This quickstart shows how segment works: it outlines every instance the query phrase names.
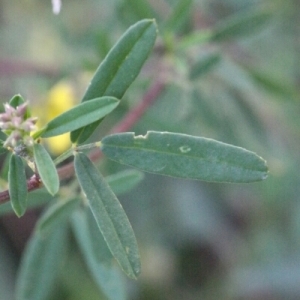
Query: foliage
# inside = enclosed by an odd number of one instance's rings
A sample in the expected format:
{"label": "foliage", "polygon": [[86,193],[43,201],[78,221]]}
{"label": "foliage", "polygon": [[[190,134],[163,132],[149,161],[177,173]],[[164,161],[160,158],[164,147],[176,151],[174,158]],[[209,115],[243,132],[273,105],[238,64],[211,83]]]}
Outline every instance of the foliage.
{"label": "foliage", "polygon": [[[253,152],[231,144],[241,144],[266,154],[266,149],[260,141],[269,141],[264,125],[264,121],[256,107],[235,85],[246,85],[242,76],[254,79],[269,90],[274,86],[277,93],[277,85],[264,79],[256,70],[243,66],[236,72],[241,72],[240,82],[227,84],[231,77],[219,70],[213,81],[214,88],[225,91],[223,104],[214,103],[208,99],[209,77],[223,63],[226,68],[222,45],[258,33],[269,25],[273,10],[271,6],[240,13],[205,30],[193,30],[189,18],[193,7],[197,5],[192,1],[175,1],[168,18],[164,19],[155,11],[149,16],[151,1],[121,1],[125,9],[120,11],[121,21],[127,26],[128,19],[138,21],[129,27],[102,60],[84,94],[80,103],[51,119],[43,126],[37,129],[36,117],[32,115],[28,102],[19,95],[14,96],[4,107],[4,111],[0,116],[3,135],[1,143],[3,153],[11,152],[6,173],[2,176],[8,183],[8,190],[1,193],[1,203],[10,200],[11,209],[7,203],[0,205],[0,214],[13,210],[19,218],[25,214],[26,208],[32,208],[41,204],[31,199],[44,187],[41,194],[47,198],[48,205],[36,225],[21,262],[17,283],[17,299],[50,299],[54,290],[55,283],[61,275],[69,245],[77,245],[89,273],[104,299],[125,299],[124,286],[114,260],[129,278],[136,279],[141,270],[140,252],[134,231],[124,210],[116,195],[129,190],[142,180],[143,176],[139,171],[128,170],[104,177],[95,162],[103,155],[113,161],[155,174],[213,182],[217,190],[222,188],[216,183],[249,183],[263,180],[267,177],[268,171],[265,160]],[[143,80],[143,76],[128,90],[137,77],[148,58],[152,64],[162,64],[166,69],[152,79],[154,83],[140,102],[134,100],[138,92],[148,85],[149,79]],[[70,132],[71,147],[53,159],[44,143],[48,138],[57,136]],[[210,51],[204,55],[195,55],[195,50],[208,45],[219,45],[220,51]],[[119,117],[129,109],[130,113],[119,123]],[[200,115],[202,120],[196,126],[192,126],[193,120],[198,120]],[[208,137],[211,131],[214,139],[201,137],[203,132]],[[147,114],[141,123],[136,123],[147,110]],[[105,162],[116,169],[121,169],[112,162]],[[137,133],[127,132],[133,125]],[[192,212],[187,203],[183,209]],[[127,10],[131,5],[135,7],[134,11]],[[155,100],[159,100],[157,104],[150,108]],[[156,42],[158,33],[162,40]],[[149,58],[154,47],[155,53]],[[226,144],[216,139],[226,140]],[[151,19],[155,14],[158,20]],[[78,197],[79,187],[82,193]],[[207,218],[203,212],[202,219]]]}

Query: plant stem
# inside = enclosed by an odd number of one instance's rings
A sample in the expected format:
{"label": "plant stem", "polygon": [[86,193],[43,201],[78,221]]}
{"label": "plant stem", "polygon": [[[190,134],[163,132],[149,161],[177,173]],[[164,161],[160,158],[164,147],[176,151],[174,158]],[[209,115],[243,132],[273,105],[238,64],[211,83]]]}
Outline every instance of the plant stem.
{"label": "plant stem", "polygon": [[41,64],[37,64],[33,62],[18,60],[14,59],[0,58],[0,76],[6,77],[11,76],[27,76],[31,74],[36,75],[36,74],[45,76],[54,77],[59,76],[61,72],[60,72],[58,68],[51,66],[45,66]]}
{"label": "plant stem", "polygon": [[101,143],[99,140],[98,142],[96,142],[88,144],[78,146],[73,150],[79,151],[93,148],[98,147],[100,147]]}
{"label": "plant stem", "polygon": [[[165,88],[166,86],[166,82],[161,80],[162,79],[157,79],[144,95],[142,101],[125,115],[125,117],[110,130],[110,133],[124,132],[130,129],[133,125],[137,123],[145,113],[150,106],[153,105]],[[99,142],[89,144],[80,146],[75,149],[79,150],[89,149],[94,147],[98,147],[92,151],[89,156],[92,161],[97,161],[102,157],[102,153],[99,148]],[[61,167],[57,169],[60,180],[67,179],[74,175],[74,166],[72,161],[66,165]],[[32,191],[43,186],[39,179],[34,174],[27,182],[27,187],[28,191]],[[71,156],[74,150],[73,147],[60,156],[55,160],[55,165],[61,162],[70,156]],[[10,200],[9,194],[7,190],[0,192],[0,204],[4,203]]]}
{"label": "plant stem", "polygon": [[74,149],[72,148],[69,149],[65,152],[59,156],[54,160],[54,164],[57,165],[65,160],[73,154]]}
{"label": "plant stem", "polygon": [[96,142],[88,144],[78,146],[73,148],[68,149],[68,150],[59,156],[54,160],[54,164],[57,165],[62,162],[68,158],[73,155],[74,151],[79,151],[93,148],[98,147],[100,147],[101,143],[102,142]]}

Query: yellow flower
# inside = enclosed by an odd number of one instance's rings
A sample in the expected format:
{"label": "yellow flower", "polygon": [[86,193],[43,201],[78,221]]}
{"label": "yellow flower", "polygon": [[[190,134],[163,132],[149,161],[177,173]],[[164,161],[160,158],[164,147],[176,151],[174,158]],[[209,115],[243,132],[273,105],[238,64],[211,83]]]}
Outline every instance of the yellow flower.
{"label": "yellow flower", "polygon": [[[34,115],[39,115],[39,121],[38,125],[40,128],[48,123],[50,120],[73,107],[75,103],[74,89],[71,83],[67,81],[61,81],[54,85],[51,89],[48,94],[45,102],[43,106],[39,106],[34,109]],[[46,142],[49,149],[51,153],[55,155],[59,155],[66,150],[71,146],[70,138],[68,133],[54,137],[45,139],[44,142]]]}

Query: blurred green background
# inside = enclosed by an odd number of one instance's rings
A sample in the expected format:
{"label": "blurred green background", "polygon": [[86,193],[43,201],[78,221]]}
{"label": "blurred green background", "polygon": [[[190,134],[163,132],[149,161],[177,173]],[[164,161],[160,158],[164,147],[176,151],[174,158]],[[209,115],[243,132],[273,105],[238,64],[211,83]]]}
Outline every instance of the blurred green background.
{"label": "blurred green background", "polygon": [[[129,300],[167,300],[226,299],[231,300],[300,299],[300,117],[300,69],[300,2],[296,0],[185,0],[81,0],[63,1],[60,15],[53,15],[50,0],[28,0],[24,1],[0,0],[0,101],[5,102],[19,92],[35,106],[47,108],[49,93],[57,83],[66,82],[76,96],[74,101],[80,101],[88,80],[105,55],[121,35],[130,25],[143,18],[156,18],[159,29],[159,36],[154,50],[136,82],[130,87],[117,111],[103,123],[102,129],[91,139],[100,138],[133,107],[139,102],[150,84],[160,76],[168,81],[167,88],[132,130],[143,135],[148,130],[180,132],[212,138],[246,148],[257,153],[267,160],[270,171],[268,179],[259,183],[236,185],[220,184],[181,180],[146,174],[142,183],[136,188],[120,198],[135,231],[141,252],[142,273],[136,283],[125,279]],[[27,239],[41,210],[29,211],[21,220],[12,215],[2,216],[0,222],[0,300],[14,299],[13,292],[18,264]],[[74,246],[51,299],[104,299],[90,278],[78,251]],[[125,168],[104,159],[99,166],[108,175]],[[205,38],[208,31],[214,28],[223,34],[212,39]],[[1,186],[4,191],[6,185],[2,179]],[[239,21],[237,28],[229,26]],[[247,23],[250,14],[252,21]],[[219,29],[229,28],[228,32]]]}

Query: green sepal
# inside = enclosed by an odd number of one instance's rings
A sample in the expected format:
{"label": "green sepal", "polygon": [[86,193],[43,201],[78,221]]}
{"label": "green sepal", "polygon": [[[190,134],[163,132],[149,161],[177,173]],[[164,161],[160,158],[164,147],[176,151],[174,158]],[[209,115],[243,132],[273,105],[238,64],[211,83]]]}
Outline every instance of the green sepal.
{"label": "green sepal", "polygon": [[25,101],[23,97],[19,94],[14,95],[11,99],[10,98],[9,105],[15,108],[25,103]]}
{"label": "green sepal", "polygon": [[[15,108],[16,108],[21,105],[25,103],[25,101],[23,97],[19,94],[15,95],[10,99],[9,104],[11,106]],[[28,107],[27,106],[26,112],[24,116],[24,120],[25,119],[29,118],[31,114],[30,115],[30,111]]]}
{"label": "green sepal", "polygon": [[25,171],[25,166],[21,157],[12,153],[9,163],[8,180],[10,200],[12,207],[17,216],[20,217],[25,213],[27,206],[27,193],[28,195],[27,187],[27,183]]}
{"label": "green sepal", "polygon": [[140,271],[140,259],[137,244],[134,233],[127,217],[121,205],[116,197],[103,177],[86,155],[81,153],[76,153],[74,161],[75,171],[80,185],[88,201],[91,210],[98,226],[112,254],[117,261],[124,272],[130,277],[135,279]]}

